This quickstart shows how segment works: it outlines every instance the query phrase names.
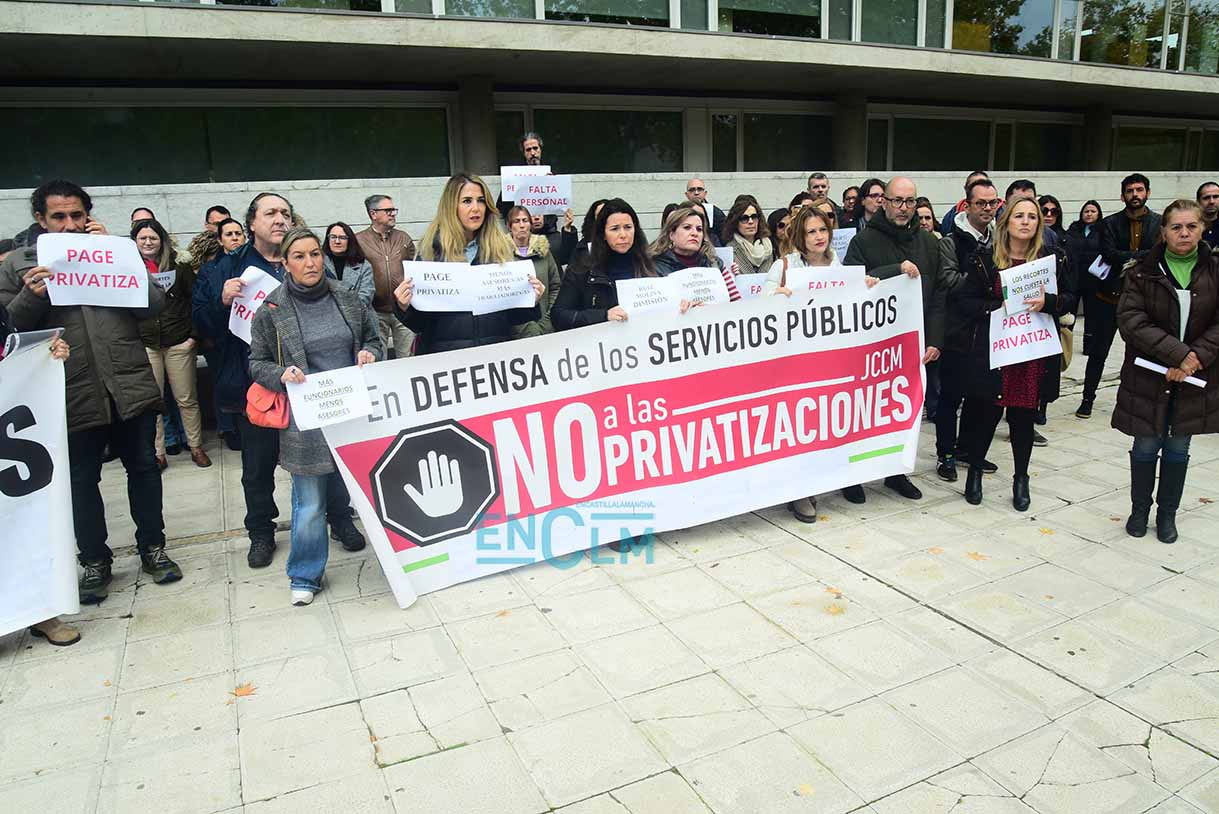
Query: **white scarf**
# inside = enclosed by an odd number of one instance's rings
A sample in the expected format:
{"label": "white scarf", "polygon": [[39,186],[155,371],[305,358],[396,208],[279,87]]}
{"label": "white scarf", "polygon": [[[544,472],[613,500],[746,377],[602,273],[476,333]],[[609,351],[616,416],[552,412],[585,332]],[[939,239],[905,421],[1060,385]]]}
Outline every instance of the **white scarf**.
{"label": "white scarf", "polygon": [[[772,261],[773,253],[772,244],[769,238],[762,238],[756,241],[749,241],[738,233],[734,237],[734,250],[742,252],[745,256],[748,263],[753,269],[761,269],[769,266]],[[747,273],[743,268],[741,273]]]}

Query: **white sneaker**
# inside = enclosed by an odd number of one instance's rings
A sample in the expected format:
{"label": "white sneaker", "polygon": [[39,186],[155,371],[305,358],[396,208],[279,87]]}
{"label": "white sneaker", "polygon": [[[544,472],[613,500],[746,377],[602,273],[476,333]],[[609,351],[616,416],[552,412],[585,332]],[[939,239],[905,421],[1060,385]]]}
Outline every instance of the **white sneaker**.
{"label": "white sneaker", "polygon": [[311,604],[315,596],[314,592],[306,589],[293,589],[291,592],[291,604],[295,606],[303,606]]}

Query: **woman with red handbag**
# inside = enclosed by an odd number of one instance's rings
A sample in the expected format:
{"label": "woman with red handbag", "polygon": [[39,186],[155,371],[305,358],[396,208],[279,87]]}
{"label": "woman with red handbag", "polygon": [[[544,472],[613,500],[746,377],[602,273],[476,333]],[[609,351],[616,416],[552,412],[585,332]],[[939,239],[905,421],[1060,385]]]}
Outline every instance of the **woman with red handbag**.
{"label": "woman with red handbag", "polygon": [[336,467],[321,430],[299,430],[287,409],[286,384],[304,382],[307,375],[354,365],[362,366],[383,358],[384,350],[373,311],[364,305],[357,295],[325,275],[325,259],[319,239],[307,228],[293,228],[285,235],[281,249],[285,270],[283,284],[269,295],[263,307],[256,313],[251,327],[250,372],[254,381],[249,398],[251,422],[256,420],[256,410],[263,410],[258,419],[280,425],[279,464],[292,475],[292,514],[291,549],[287,563],[292,605],[308,605],[320,589],[329,549],[326,520],[327,484]]}

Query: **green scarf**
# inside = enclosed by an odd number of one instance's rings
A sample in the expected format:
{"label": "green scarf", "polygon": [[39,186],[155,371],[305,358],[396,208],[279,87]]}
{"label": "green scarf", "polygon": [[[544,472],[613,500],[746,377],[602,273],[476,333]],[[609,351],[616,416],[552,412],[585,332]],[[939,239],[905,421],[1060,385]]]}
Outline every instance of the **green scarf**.
{"label": "green scarf", "polygon": [[1192,271],[1196,264],[1198,257],[1198,251],[1196,247],[1191,254],[1182,256],[1165,249],[1165,262],[1181,289],[1188,289],[1192,276]]}

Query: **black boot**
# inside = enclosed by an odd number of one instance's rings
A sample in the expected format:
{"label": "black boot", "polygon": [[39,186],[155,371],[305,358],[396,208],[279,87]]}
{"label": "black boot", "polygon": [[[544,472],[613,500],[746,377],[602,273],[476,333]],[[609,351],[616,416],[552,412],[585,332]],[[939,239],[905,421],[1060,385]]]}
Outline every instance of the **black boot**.
{"label": "black boot", "polygon": [[365,548],[366,541],[350,517],[339,517],[330,523],[330,539],[340,542],[344,550],[352,552],[359,551]]}
{"label": "black boot", "polygon": [[1174,543],[1178,537],[1175,521],[1176,512],[1179,506],[1185,482],[1188,464],[1188,456],[1185,461],[1171,462],[1161,459],[1159,485],[1156,496],[1157,510],[1156,520],[1157,538],[1163,543]]}
{"label": "black boot", "polygon": [[182,579],[182,574],[179,567],[165,552],[164,544],[140,554],[142,571],[152,576],[154,584],[164,584],[178,581]]}
{"label": "black boot", "polygon": [[1013,506],[1017,511],[1022,512],[1027,511],[1030,505],[1031,501],[1029,486],[1029,475],[1018,475],[1013,477],[1013,496],[1012,500]]}
{"label": "black boot", "polygon": [[99,604],[108,597],[108,587],[112,579],[111,562],[82,562],[83,572],[78,584],[79,592],[79,602],[83,605]]}
{"label": "black boot", "polygon": [[982,502],[983,494],[982,482],[983,476],[983,471],[981,467],[971,465],[967,473],[966,483],[964,492],[965,498],[971,505],[978,505]]}
{"label": "black boot", "polygon": [[1131,481],[1130,493],[1131,505],[1131,513],[1126,523],[1126,532],[1133,537],[1140,538],[1146,536],[1156,474],[1156,461],[1137,461],[1131,452],[1130,457]]}

